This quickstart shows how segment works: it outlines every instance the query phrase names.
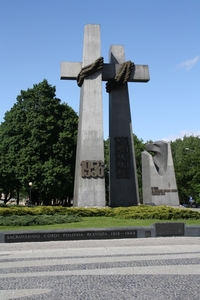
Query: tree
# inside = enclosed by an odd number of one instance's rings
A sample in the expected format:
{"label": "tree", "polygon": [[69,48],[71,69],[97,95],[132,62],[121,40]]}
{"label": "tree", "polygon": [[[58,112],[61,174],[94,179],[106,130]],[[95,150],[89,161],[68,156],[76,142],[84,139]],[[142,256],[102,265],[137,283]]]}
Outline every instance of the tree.
{"label": "tree", "polygon": [[200,136],[192,136],[186,137],[185,135],[183,139],[178,139],[173,142],[171,142],[171,146],[175,172],[178,190],[180,201],[182,203],[188,202],[189,195],[199,202],[200,198],[200,184],[199,180],[200,176],[200,171],[199,167],[200,163]]}
{"label": "tree", "polygon": [[17,97],[17,101],[8,113],[5,114],[4,121],[0,127],[0,136],[1,140],[0,147],[0,172],[1,170],[0,184],[1,190],[7,195],[17,191],[18,196],[20,190],[25,190],[28,194],[29,190],[29,181],[33,182],[32,190],[33,192],[33,200],[39,202],[41,200],[45,204],[49,204],[50,200],[58,198],[62,200],[72,196],[74,176],[75,162],[76,144],[78,125],[78,117],[73,109],[56,97],[56,88],[48,84],[47,80],[43,80],[41,83],[33,85],[33,88],[26,91],[21,91],[21,94]]}
{"label": "tree", "polygon": [[141,154],[145,149],[145,145],[142,139],[139,139],[134,133],[133,135],[134,144],[135,154],[136,163],[137,173],[138,180],[139,196],[142,203],[143,196],[142,195],[142,159]]}

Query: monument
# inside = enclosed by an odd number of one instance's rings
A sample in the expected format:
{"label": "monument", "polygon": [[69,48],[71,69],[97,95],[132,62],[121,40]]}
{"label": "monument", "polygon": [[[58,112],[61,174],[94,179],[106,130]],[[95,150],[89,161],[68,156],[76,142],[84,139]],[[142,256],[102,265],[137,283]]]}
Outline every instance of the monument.
{"label": "monument", "polygon": [[137,178],[137,174],[134,147],[132,125],[129,98],[128,87],[127,82],[147,82],[150,80],[148,66],[146,65],[136,65],[129,61],[125,62],[124,47],[119,45],[113,45],[110,49],[109,57],[110,61],[110,65],[115,64],[122,64],[122,68],[118,70],[116,77],[107,82],[107,90],[109,93],[109,141],[110,153],[109,160],[110,158],[109,181],[110,185],[109,188],[110,195],[109,199],[111,207],[126,206],[131,206],[139,204],[139,196]]}
{"label": "monument", "polygon": [[[77,79],[79,87],[81,88],[80,95],[79,120],[76,158],[75,177],[73,205],[82,207],[89,206],[105,206],[105,189],[104,166],[104,150],[103,127],[102,88],[102,65],[103,61],[100,55],[100,26],[89,24],[85,26],[84,33],[83,58],[82,63],[73,63],[61,62],[61,79]],[[89,70],[89,76],[87,73]]]}
{"label": "monument", "polygon": [[[74,206],[105,206],[104,150],[103,133],[102,98],[101,81],[107,81],[107,90],[109,93],[109,109],[110,155],[110,206],[126,206],[137,205],[139,199],[133,141],[127,82],[147,82],[149,79],[148,65],[135,65],[129,61],[128,66],[124,61],[124,51],[123,46],[112,46],[110,53],[110,64],[105,64],[100,54],[100,26],[89,24],[85,26],[84,33],[83,62],[61,62],[61,79],[72,80],[76,80],[81,89],[80,96],[79,122],[76,161],[74,196],[73,202]],[[120,75],[124,75],[125,69],[125,77]]]}
{"label": "monument", "polygon": [[[157,141],[157,142],[146,144],[146,150],[142,152],[142,174],[143,196],[143,204],[179,206],[179,200],[176,181],[173,162],[170,143],[162,141]],[[153,156],[148,152],[151,152],[155,155]]]}

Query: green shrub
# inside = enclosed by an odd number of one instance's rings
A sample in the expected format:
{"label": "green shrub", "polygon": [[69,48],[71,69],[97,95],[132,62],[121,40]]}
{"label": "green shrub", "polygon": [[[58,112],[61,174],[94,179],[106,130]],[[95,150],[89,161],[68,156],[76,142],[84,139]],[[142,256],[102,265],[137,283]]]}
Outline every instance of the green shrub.
{"label": "green shrub", "polygon": [[4,217],[13,215],[18,216],[23,216],[27,215],[38,216],[45,215],[52,216],[56,215],[63,216],[91,217],[98,216],[110,217],[130,219],[153,219],[168,220],[191,219],[195,219],[200,220],[200,213],[189,209],[182,209],[165,206],[158,206],[138,205],[140,206],[109,208],[110,207],[98,208],[94,208],[92,207],[88,208],[78,207],[74,207],[50,206],[36,206],[32,207],[16,206],[12,206],[0,207],[0,216],[4,216]]}
{"label": "green shrub", "polygon": [[43,225],[48,225],[59,224],[76,222],[80,222],[81,218],[77,216],[59,215],[55,214],[57,215],[39,215],[31,216],[33,215],[16,216],[14,215],[5,217],[1,216],[0,217],[0,226],[24,226]]}

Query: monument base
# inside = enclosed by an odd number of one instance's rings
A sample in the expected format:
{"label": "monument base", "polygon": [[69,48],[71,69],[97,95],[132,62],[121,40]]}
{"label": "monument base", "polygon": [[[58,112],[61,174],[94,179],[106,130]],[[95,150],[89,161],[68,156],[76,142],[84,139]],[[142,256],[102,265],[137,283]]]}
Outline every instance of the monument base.
{"label": "monument base", "polygon": [[191,225],[187,226],[183,223],[172,223],[169,222],[165,223],[156,223],[151,226],[147,227],[131,227],[109,228],[94,228],[82,229],[60,230],[30,231],[9,231],[0,233],[0,243],[12,243],[35,242],[62,241],[83,240],[111,239],[143,238],[158,237],[187,236],[200,237],[200,226],[196,225]]}

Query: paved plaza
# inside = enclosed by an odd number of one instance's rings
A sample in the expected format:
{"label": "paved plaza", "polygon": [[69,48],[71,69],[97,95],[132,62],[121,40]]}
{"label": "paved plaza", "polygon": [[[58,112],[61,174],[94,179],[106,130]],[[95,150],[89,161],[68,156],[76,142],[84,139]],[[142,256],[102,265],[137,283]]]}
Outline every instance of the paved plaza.
{"label": "paved plaza", "polygon": [[200,237],[167,237],[165,238],[153,238],[109,240],[68,241],[56,242],[26,243],[0,244],[0,300],[12,299],[37,300],[41,299],[58,300],[129,300],[137,299],[146,300],[200,300]]}

